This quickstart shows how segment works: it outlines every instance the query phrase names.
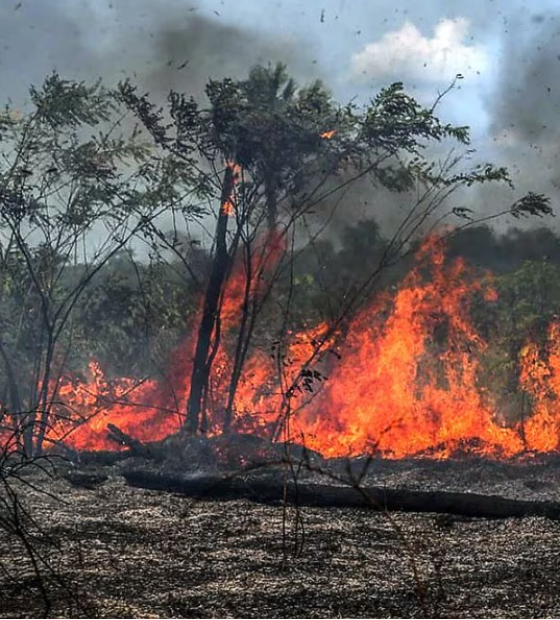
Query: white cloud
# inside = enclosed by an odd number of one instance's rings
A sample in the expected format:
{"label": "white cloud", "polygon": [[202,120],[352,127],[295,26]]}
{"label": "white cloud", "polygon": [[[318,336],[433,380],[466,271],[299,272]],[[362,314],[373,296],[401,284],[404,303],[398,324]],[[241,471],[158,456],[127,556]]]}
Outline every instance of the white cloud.
{"label": "white cloud", "polygon": [[364,78],[389,77],[396,80],[417,79],[428,81],[449,81],[457,74],[469,75],[483,72],[489,65],[489,56],[483,45],[465,43],[470,23],[464,18],[441,20],[435,27],[432,39],[425,37],[413,23],[407,21],[400,30],[387,33],[378,41],[367,45],[359,52],[351,57],[351,71],[355,78]]}

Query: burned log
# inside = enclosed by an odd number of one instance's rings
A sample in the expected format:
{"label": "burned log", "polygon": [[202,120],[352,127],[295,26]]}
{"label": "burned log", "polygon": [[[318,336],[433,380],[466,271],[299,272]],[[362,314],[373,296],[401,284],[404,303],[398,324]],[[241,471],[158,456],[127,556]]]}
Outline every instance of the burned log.
{"label": "burned log", "polygon": [[150,458],[152,454],[150,447],[139,440],[127,434],[113,424],[109,423],[107,426],[107,430],[109,438],[120,445],[126,446],[130,450],[130,454],[134,456],[140,456],[146,458]]}
{"label": "burned log", "polygon": [[538,516],[556,520],[560,519],[560,503],[544,501],[529,501],[515,500],[493,495],[440,491],[419,491],[373,487],[338,486],[322,484],[285,484],[280,480],[234,477],[218,477],[202,476],[189,478],[152,472],[145,470],[131,470],[123,474],[127,483],[131,486],[178,493],[191,497],[208,501],[227,501],[245,499],[260,503],[277,503],[286,498],[288,502],[301,506],[326,507],[368,508],[379,511],[390,511],[439,513],[486,519]]}

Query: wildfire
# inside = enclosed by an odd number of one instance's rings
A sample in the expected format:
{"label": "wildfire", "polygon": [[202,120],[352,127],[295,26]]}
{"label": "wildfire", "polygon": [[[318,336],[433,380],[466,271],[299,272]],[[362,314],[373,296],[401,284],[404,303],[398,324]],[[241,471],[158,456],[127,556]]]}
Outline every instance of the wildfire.
{"label": "wildfire", "polygon": [[525,391],[532,396],[534,404],[533,415],[525,422],[523,430],[528,448],[537,452],[546,452],[560,449],[560,417],[558,413],[558,402],[560,394],[560,324],[556,322],[550,325],[547,345],[548,359],[545,361],[541,352],[535,344],[528,344],[521,352],[521,367],[520,382]]}
{"label": "wildfire", "polygon": [[246,254],[242,255],[236,262],[227,283],[220,314],[222,329],[229,329],[235,326],[239,318],[246,294],[254,296],[267,274],[272,271],[274,267],[278,262],[285,249],[285,238],[277,231],[273,231],[256,239],[253,245],[250,255],[250,265]]}
{"label": "wildfire", "polygon": [[[491,303],[497,297],[489,279],[477,278],[462,259],[446,261],[443,243],[432,237],[418,251],[415,264],[394,295],[386,294],[362,310],[343,331],[333,334],[326,324],[289,334],[286,343],[274,343],[272,351],[261,345],[249,352],[235,396],[233,428],[272,438],[279,415],[289,404],[291,438],[328,456],[356,455],[373,452],[390,458],[420,455],[442,458],[466,452],[502,459],[524,452],[545,452],[560,449],[560,418],[557,405],[560,394],[560,323],[552,324],[544,351],[530,343],[520,352],[520,386],[534,404],[523,420],[512,426],[505,423],[492,396],[481,381],[480,361],[488,346],[471,322],[469,309],[477,294]],[[83,450],[117,449],[106,433],[109,422],[140,440],[159,440],[177,431],[182,424],[191,376],[193,343],[187,339],[176,348],[170,359],[165,379],[136,382],[128,378],[108,382],[99,366],[91,363],[88,382],[69,376],[52,388],[56,421],[51,426],[46,438]],[[251,270],[242,255],[229,276],[222,305],[222,341],[215,360],[208,425],[209,432],[219,433],[231,375],[233,347],[227,345],[227,334],[236,331],[247,291],[254,294],[275,268],[283,252],[282,238],[273,234],[253,245]],[[323,342],[323,355],[306,367],[319,342]]]}
{"label": "wildfire", "polygon": [[[463,445],[472,444],[471,450],[508,456],[522,450],[523,446],[515,431],[498,424],[491,404],[477,384],[478,357],[487,346],[471,325],[468,315],[469,302],[477,291],[492,299],[493,291],[485,290],[480,280],[471,280],[467,267],[460,259],[446,266],[441,243],[430,239],[417,254],[417,266],[407,277],[394,298],[364,310],[352,323],[342,350],[342,363],[335,369],[321,398],[321,415],[316,417],[315,431],[309,440],[310,446],[333,456],[378,451],[387,456],[400,457],[422,453],[444,458]],[[446,331],[445,347],[439,347],[434,341],[438,326]],[[422,273],[428,266],[432,277],[427,280]],[[379,317],[388,316],[383,322]]]}
{"label": "wildfire", "polygon": [[236,209],[235,186],[238,182],[239,178],[241,174],[241,166],[231,160],[226,162],[226,168],[232,171],[233,179],[233,187],[231,192],[228,198],[221,204],[221,209],[224,214],[228,216],[234,216]]}
{"label": "wildfire", "polygon": [[327,130],[329,131],[322,132],[319,136],[323,139],[329,139],[333,138],[336,133],[336,130]]}

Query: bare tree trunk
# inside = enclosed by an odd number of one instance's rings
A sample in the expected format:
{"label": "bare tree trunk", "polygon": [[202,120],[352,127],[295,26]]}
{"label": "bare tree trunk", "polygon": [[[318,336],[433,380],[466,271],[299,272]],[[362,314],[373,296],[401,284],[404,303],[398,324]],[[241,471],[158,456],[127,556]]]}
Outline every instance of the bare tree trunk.
{"label": "bare tree trunk", "polygon": [[4,368],[6,375],[6,382],[7,392],[9,396],[8,407],[9,411],[14,414],[21,414],[23,409],[17,381],[15,375],[14,369],[12,366],[11,360],[7,352],[1,339],[0,340],[0,355],[4,362]]}
{"label": "bare tree trunk", "polygon": [[218,326],[220,302],[231,260],[231,256],[227,247],[227,229],[229,213],[235,180],[235,173],[232,167],[227,166],[222,187],[221,203],[216,230],[216,249],[208,286],[206,290],[193,364],[190,391],[187,406],[185,425],[185,431],[190,434],[194,434],[199,430],[201,413],[205,392],[207,388],[213,359],[214,343]]}
{"label": "bare tree trunk", "polygon": [[[49,421],[52,405],[52,400],[56,395],[50,393],[50,387],[53,368],[54,352],[55,340],[54,342],[52,326],[47,326],[48,332],[47,348],[45,354],[44,370],[41,382],[41,387],[37,404],[37,410],[35,415],[39,414],[38,425],[33,423],[32,434],[35,440],[35,444],[33,450],[33,454],[39,456],[42,452],[43,448],[43,444],[50,420]],[[36,416],[34,421],[37,422]]]}
{"label": "bare tree trunk", "polygon": [[[259,272],[266,261],[263,253],[260,264],[253,265],[253,260],[251,244],[247,243],[245,247],[246,251],[246,277],[244,297],[230,384],[229,388],[224,421],[224,431],[228,432],[231,428],[231,424],[233,417],[233,408],[236,394],[255,326],[259,293]],[[275,167],[271,166],[266,174],[265,183],[266,209],[266,220],[268,232],[268,241],[274,242],[273,238],[277,228],[278,211],[277,206],[277,175]],[[252,290],[253,281],[256,288]]]}
{"label": "bare tree trunk", "polygon": [[268,172],[265,181],[265,189],[266,199],[267,225],[270,233],[274,232],[276,229],[278,215],[277,214],[278,210],[277,205],[277,193],[276,188],[277,184],[276,171],[273,169]]}

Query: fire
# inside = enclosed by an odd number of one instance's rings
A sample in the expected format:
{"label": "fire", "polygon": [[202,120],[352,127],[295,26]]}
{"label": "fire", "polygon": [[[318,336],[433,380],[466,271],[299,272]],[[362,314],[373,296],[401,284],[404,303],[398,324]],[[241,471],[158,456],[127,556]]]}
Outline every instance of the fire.
{"label": "fire", "polygon": [[229,197],[222,203],[221,208],[222,212],[227,216],[231,216],[235,215],[236,208],[235,186],[238,182],[239,178],[241,174],[241,167],[235,162],[230,160],[226,162],[226,167],[232,171],[233,177],[233,188],[231,193]]}
{"label": "fire", "polygon": [[126,433],[142,441],[157,441],[178,431],[182,422],[182,413],[177,404],[186,402],[188,384],[185,378],[190,376],[189,350],[178,346],[174,352],[174,364],[164,381],[140,381],[129,378],[120,378],[112,383],[106,379],[98,364],[94,362],[89,364],[90,381],[80,381],[70,376],[63,377],[58,387],[52,386],[52,392],[56,393],[55,401],[64,403],[55,407],[55,422],[49,427],[46,438],[48,442],[56,443],[61,440],[68,446],[81,450],[114,450],[120,448],[108,437],[107,426],[110,422]]}
{"label": "fire", "polygon": [[521,352],[521,368],[520,381],[523,388],[533,399],[533,415],[523,423],[523,432],[528,449],[537,452],[547,452],[560,449],[560,417],[558,413],[558,401],[560,394],[560,323],[554,322],[549,329],[548,340],[546,345],[548,360],[543,360],[543,354],[535,344],[529,343]]}
{"label": "fire", "polygon": [[319,136],[323,139],[329,139],[333,138],[336,133],[336,130],[327,130],[329,131],[322,132]]}
{"label": "fire", "polygon": [[[443,459],[463,452],[501,459],[523,453],[546,452],[560,450],[560,322],[552,325],[544,347],[528,342],[519,355],[519,383],[532,405],[522,420],[507,424],[481,376],[481,360],[489,346],[470,320],[470,307],[477,296],[491,303],[497,299],[490,277],[480,278],[462,259],[446,260],[444,243],[432,236],[418,250],[414,266],[394,294],[386,292],[362,310],[345,327],[334,330],[323,324],[287,334],[285,341],[250,348],[237,388],[233,410],[232,429],[278,439],[288,437],[330,457],[374,453],[390,458],[420,455]],[[52,390],[54,417],[46,438],[82,450],[118,449],[107,433],[108,423],[143,441],[159,440],[178,431],[183,423],[192,368],[193,342],[187,338],[172,352],[165,378],[136,381],[129,378],[108,381],[98,364],[90,364],[88,381],[66,375]],[[209,433],[220,433],[231,379],[234,339],[247,298],[258,299],[284,252],[282,235],[274,232],[253,243],[250,254],[241,252],[228,278],[221,309],[221,342],[215,358],[207,412]],[[276,433],[282,413],[289,413],[290,423],[283,435]],[[322,355],[315,355],[320,344]]]}
{"label": "fire", "polygon": [[249,255],[245,252],[241,252],[228,279],[220,313],[222,328],[229,329],[237,324],[246,295],[253,297],[257,294],[266,275],[271,272],[280,259],[285,249],[285,238],[277,231],[272,231],[259,237],[254,241]]}
{"label": "fire", "polygon": [[[315,431],[309,440],[309,446],[332,456],[378,451],[387,456],[398,457],[423,453],[443,458],[471,442],[471,451],[509,456],[522,450],[523,446],[515,431],[499,425],[491,403],[477,383],[478,358],[487,346],[472,326],[468,316],[469,303],[477,291],[490,299],[495,295],[478,280],[472,280],[464,261],[458,260],[446,266],[442,244],[429,240],[417,254],[417,267],[408,275],[394,299],[366,309],[352,322],[342,349],[343,362],[335,369],[321,398],[320,415],[316,416]],[[440,347],[436,341],[438,328],[445,331],[445,347]],[[422,273],[427,267],[432,272],[429,280]],[[386,321],[379,318],[388,314]]]}
{"label": "fire", "polygon": [[224,214],[228,216],[232,216],[235,215],[235,206],[233,201],[231,200],[227,200],[222,204],[221,208]]}

